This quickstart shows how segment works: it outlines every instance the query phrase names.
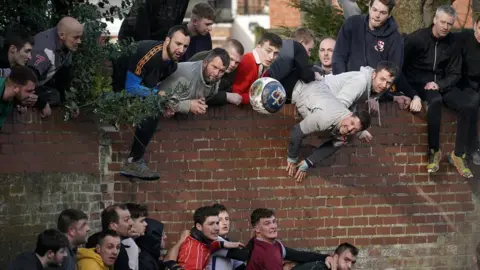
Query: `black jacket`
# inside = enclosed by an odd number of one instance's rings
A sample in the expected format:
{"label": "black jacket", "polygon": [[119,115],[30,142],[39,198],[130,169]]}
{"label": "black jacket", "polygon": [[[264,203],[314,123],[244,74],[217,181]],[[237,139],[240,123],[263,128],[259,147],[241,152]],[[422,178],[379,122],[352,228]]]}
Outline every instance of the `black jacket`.
{"label": "black jacket", "polygon": [[43,266],[38,258],[35,253],[36,252],[24,252],[15,258],[9,265],[7,269],[8,270],[44,270]]}
{"label": "black jacket", "polygon": [[441,93],[448,92],[452,86],[456,84],[460,78],[461,66],[461,58],[460,54],[456,48],[455,36],[450,33],[445,38],[438,39],[433,35],[431,26],[416,31],[408,35],[405,39],[405,44],[404,53],[405,57],[402,72],[407,82],[413,87],[407,87],[401,90],[408,96],[412,97],[417,94],[416,88],[422,88],[427,83],[432,81],[438,84]]}
{"label": "black jacket", "polygon": [[167,0],[146,0],[142,6],[140,1],[133,1],[135,2],[126,18],[122,23],[119,33],[119,40],[125,40],[132,37],[135,41],[148,40],[152,40],[163,41],[166,37],[170,28],[174,26],[182,23],[190,0],[177,0],[173,1]]}
{"label": "black jacket", "polygon": [[474,35],[474,30],[468,29],[454,34],[457,41],[458,49],[460,53],[462,61],[461,78],[458,84],[459,87],[463,89],[466,88],[470,88],[478,92],[480,87],[480,42],[478,42]]}
{"label": "black jacket", "polygon": [[156,270],[160,269],[160,263],[159,258],[160,256],[161,244],[164,227],[163,223],[153,219],[147,218],[146,221],[148,225],[145,234],[135,240],[137,244],[140,249],[139,260],[139,270]]}

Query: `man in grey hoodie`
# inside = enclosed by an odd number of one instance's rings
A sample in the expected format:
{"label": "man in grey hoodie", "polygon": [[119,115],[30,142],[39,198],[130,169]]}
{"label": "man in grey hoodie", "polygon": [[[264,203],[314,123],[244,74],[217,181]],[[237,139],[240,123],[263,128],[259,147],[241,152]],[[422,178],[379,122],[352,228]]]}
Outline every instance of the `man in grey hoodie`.
{"label": "man in grey hoodie", "polygon": [[346,142],[346,137],[366,129],[370,126],[370,115],[366,111],[352,112],[340,101],[323,81],[316,81],[308,84],[298,83],[293,92],[292,99],[292,104],[295,104],[297,110],[304,119],[293,127],[288,148],[287,170],[290,177],[295,176],[297,182],[301,182],[305,178],[308,168],[315,167],[314,165],[325,158],[317,153],[323,154],[318,149],[324,146],[322,145],[317,149],[308,157],[298,163],[298,156],[303,139],[308,135],[315,132],[319,132],[326,133],[332,137],[336,138],[338,142]]}
{"label": "man in grey hoodie", "polygon": [[219,82],[229,65],[230,59],[229,55],[226,50],[219,48],[215,48],[209,53],[203,61],[189,62],[179,63],[177,70],[160,84],[158,88],[165,91],[174,92],[174,95],[178,98],[179,102],[172,104],[171,112],[165,116],[170,117],[176,112],[183,113],[204,114],[207,108],[206,101],[212,97],[218,92]]}

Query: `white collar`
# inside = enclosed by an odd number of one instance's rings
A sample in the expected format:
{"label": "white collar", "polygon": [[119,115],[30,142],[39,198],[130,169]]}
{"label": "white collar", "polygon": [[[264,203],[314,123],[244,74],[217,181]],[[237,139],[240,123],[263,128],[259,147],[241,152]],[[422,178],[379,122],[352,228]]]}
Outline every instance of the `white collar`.
{"label": "white collar", "polygon": [[262,64],[261,61],[260,57],[257,51],[256,50],[255,48],[252,52],[253,55],[256,63],[258,65]]}

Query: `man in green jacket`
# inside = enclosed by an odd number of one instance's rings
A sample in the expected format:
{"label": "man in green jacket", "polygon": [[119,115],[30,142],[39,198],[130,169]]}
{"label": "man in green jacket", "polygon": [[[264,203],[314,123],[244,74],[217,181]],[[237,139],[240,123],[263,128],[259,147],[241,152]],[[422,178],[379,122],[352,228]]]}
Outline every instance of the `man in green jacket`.
{"label": "man in green jacket", "polygon": [[0,129],[2,128],[8,115],[10,114],[15,104],[19,108],[29,106],[33,106],[37,100],[37,95],[35,95],[35,87],[37,83],[37,78],[33,71],[27,67],[23,66],[12,67],[11,72],[7,78],[0,78]]}

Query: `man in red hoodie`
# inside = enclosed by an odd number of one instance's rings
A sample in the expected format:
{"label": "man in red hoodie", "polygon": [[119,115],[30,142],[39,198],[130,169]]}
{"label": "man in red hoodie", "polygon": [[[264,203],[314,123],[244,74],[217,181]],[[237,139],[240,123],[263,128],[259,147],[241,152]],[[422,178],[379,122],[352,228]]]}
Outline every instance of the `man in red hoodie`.
{"label": "man in red hoodie", "polygon": [[232,92],[242,95],[242,104],[250,104],[249,91],[252,84],[258,79],[265,76],[265,73],[273,62],[277,57],[282,46],[282,40],[277,34],[266,32],[261,38],[252,52],[245,54],[237,68],[235,77],[232,88]]}
{"label": "man in red hoodie", "polygon": [[223,248],[227,249],[243,247],[241,243],[237,242],[217,241],[219,233],[219,210],[212,206],[199,207],[193,214],[194,223],[194,227],[191,229],[190,234],[182,244],[178,256],[178,263],[186,270],[203,270],[207,265],[211,253]]}

